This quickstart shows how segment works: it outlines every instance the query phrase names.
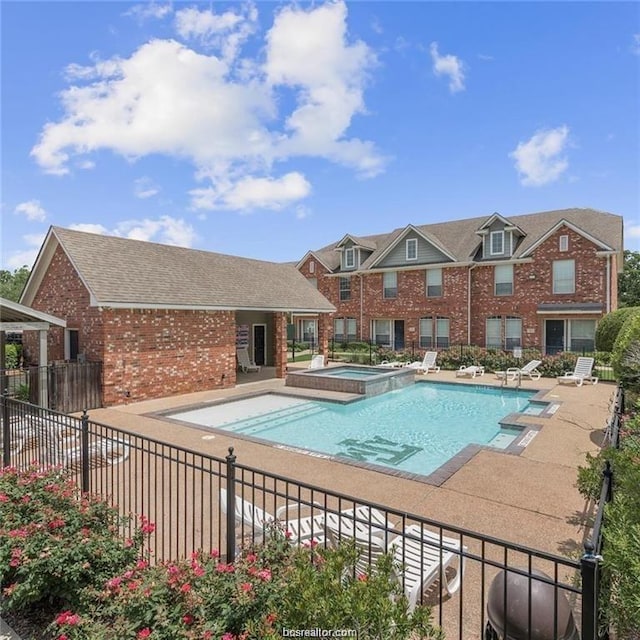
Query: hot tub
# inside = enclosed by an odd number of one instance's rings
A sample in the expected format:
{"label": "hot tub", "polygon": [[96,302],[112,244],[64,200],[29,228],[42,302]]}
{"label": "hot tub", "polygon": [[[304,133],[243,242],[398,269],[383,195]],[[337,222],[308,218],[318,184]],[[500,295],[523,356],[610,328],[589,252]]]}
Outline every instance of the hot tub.
{"label": "hot tub", "polygon": [[390,369],[370,366],[344,365],[346,366],[328,367],[318,369],[296,371],[288,373],[285,384],[288,386],[373,396],[414,384],[415,380],[415,370],[407,368]]}

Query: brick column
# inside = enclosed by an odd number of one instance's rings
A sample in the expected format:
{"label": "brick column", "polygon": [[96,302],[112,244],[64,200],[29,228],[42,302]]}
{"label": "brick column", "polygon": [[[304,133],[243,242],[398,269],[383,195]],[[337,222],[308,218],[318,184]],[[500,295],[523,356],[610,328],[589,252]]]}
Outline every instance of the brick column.
{"label": "brick column", "polygon": [[325,355],[325,362],[328,358],[329,352],[329,346],[328,339],[331,320],[331,315],[324,313],[320,313],[318,319],[318,353],[324,355]]}
{"label": "brick column", "polygon": [[286,313],[278,312],[274,314],[274,334],[273,338],[274,350],[274,361],[277,378],[285,378],[287,366],[287,317]]}

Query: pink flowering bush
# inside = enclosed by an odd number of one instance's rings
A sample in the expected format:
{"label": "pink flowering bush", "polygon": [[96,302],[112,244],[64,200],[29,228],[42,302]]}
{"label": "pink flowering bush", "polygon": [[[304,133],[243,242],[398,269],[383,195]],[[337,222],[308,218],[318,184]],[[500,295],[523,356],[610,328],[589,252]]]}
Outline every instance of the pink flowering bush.
{"label": "pink flowering bush", "polygon": [[384,559],[373,574],[359,575],[355,572],[357,554],[354,548],[348,546],[335,549],[293,548],[281,531],[274,528],[264,545],[243,553],[233,564],[225,562],[216,551],[210,553],[196,552],[188,560],[152,566],[140,560],[135,566],[108,580],[101,591],[95,594],[92,606],[73,618],[68,611],[53,624],[58,638],[65,640],[138,640],[142,638],[153,640],[281,640],[283,628],[356,629],[360,640],[395,640],[442,637],[431,623],[429,609],[420,607],[412,614],[407,613],[407,604],[392,574],[391,558]]}
{"label": "pink flowering bush", "polygon": [[[22,472],[9,467],[0,470],[0,584],[3,611],[52,607],[74,609],[81,605],[88,587],[104,585],[106,580],[134,562],[139,557],[143,534],[139,529],[131,541],[125,541],[120,534],[121,526],[126,523],[111,506],[91,496],[81,495],[74,482],[55,470],[41,471],[35,467]],[[72,613],[68,612],[73,623],[77,623]]]}

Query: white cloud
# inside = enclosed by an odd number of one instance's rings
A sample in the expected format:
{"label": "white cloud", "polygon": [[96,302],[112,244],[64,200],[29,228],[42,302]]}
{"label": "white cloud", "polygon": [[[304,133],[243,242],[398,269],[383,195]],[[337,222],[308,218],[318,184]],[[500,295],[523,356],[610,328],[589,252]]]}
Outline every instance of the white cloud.
{"label": "white cloud", "polygon": [[124,15],[132,16],[139,20],[143,20],[151,18],[156,19],[161,19],[172,13],[173,9],[171,3],[162,4],[151,1],[147,3],[134,5],[131,9],[124,13]]}
{"label": "white cloud", "polygon": [[432,42],[430,46],[430,52],[433,63],[433,71],[436,76],[448,76],[449,80],[449,88],[452,94],[465,89],[464,82],[465,78],[464,71],[464,64],[457,56],[449,54],[441,56],[438,50],[438,42]]}
{"label": "white cloud", "polygon": [[569,128],[565,125],[552,129],[540,130],[533,135],[528,141],[519,143],[514,151],[508,155],[515,160],[516,168],[520,175],[521,184],[528,186],[540,186],[557,180],[568,167],[568,160],[562,155],[568,143]]}
{"label": "white cloud", "polygon": [[633,40],[631,48],[632,53],[636,55],[640,55],[640,33],[633,35]]}
{"label": "white cloud", "polygon": [[[89,66],[71,65],[66,69],[70,86],[60,93],[64,115],[57,121],[45,124],[31,154],[45,172],[60,175],[68,173],[73,159],[101,150],[109,150],[131,161],[156,153],[185,160],[193,164],[195,180],[209,182],[211,186],[196,190],[196,206],[227,206],[232,202],[253,207],[262,199],[241,196],[252,185],[272,185],[263,191],[274,196],[273,207],[290,200],[274,187],[284,179],[273,177],[273,164],[298,157],[320,158],[355,169],[361,176],[370,177],[382,171],[386,162],[372,142],[346,136],[354,116],[366,113],[364,90],[376,59],[364,42],[349,40],[347,32],[347,9],[344,2],[335,2],[306,10],[288,6],[277,13],[263,49],[253,58],[237,56],[240,46],[257,25],[257,13],[253,4],[221,14],[193,9],[179,10],[176,26],[183,35],[217,45],[219,54],[201,53],[175,40],[151,40],[126,57],[100,60],[94,55]],[[309,189],[292,189],[303,198]],[[200,197],[197,193],[214,191],[213,197]],[[273,206],[265,198],[263,207]]]}
{"label": "white cloud", "polygon": [[295,212],[296,218],[301,220],[306,218],[310,216],[311,212],[310,208],[304,205],[298,205],[296,208]]}
{"label": "white cloud", "polygon": [[640,224],[626,223],[624,229],[624,233],[626,238],[640,239]]}
{"label": "white cloud", "polygon": [[257,208],[280,209],[290,204],[307,197],[311,191],[311,185],[301,173],[291,172],[278,179],[246,177],[237,181],[205,189],[198,189],[191,191],[194,208],[243,210],[248,210]]}
{"label": "white cloud", "polygon": [[486,54],[477,54],[477,56],[480,60],[487,61],[494,61],[495,58],[493,56]]}
{"label": "white cloud", "polygon": [[161,189],[149,178],[145,177],[134,180],[134,194],[136,198],[145,199],[157,195]]}
{"label": "white cloud", "polygon": [[24,266],[32,267],[39,252],[39,250],[46,236],[46,233],[41,233],[37,234],[27,234],[22,236],[23,241],[29,248],[21,251],[17,251],[10,254],[6,260],[6,268],[13,270],[18,269]]}
{"label": "white cloud", "polygon": [[186,247],[191,247],[198,236],[192,226],[183,219],[162,216],[158,219],[126,220],[120,222],[111,230],[100,224],[86,223],[77,223],[69,225],[70,229],[103,235],[112,235],[127,238]]}
{"label": "white cloud", "polygon": [[39,200],[31,200],[19,204],[14,208],[14,213],[23,215],[30,221],[36,221],[41,222],[46,219],[46,213]]}
{"label": "white cloud", "polygon": [[353,167],[363,175],[372,176],[382,171],[385,160],[377,154],[372,143],[353,139],[343,139],[354,115],[366,112],[363,95],[370,71],[376,64],[375,55],[363,41],[357,41],[350,44],[347,39],[347,8],[343,2],[335,2],[307,11],[294,7],[285,7],[277,15],[272,28],[267,35],[266,63],[264,67],[269,83],[276,88],[280,86],[297,89],[297,107],[285,120],[289,135],[280,139],[276,148],[277,155],[316,155]]}

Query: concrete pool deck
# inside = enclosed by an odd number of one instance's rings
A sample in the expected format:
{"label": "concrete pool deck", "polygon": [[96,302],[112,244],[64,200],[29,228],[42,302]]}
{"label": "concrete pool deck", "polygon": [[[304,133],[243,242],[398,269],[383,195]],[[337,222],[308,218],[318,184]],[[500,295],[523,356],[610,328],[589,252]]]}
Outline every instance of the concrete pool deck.
{"label": "concrete pool deck", "polygon": [[[577,467],[584,462],[586,453],[599,450],[615,386],[603,382],[593,386],[558,385],[555,379],[523,381],[522,388],[545,390],[545,399],[561,403],[557,412],[543,420],[534,415],[522,417],[522,421],[544,426],[518,456],[482,448],[439,486],[280,449],[218,432],[206,433],[196,427],[178,426],[150,414],[252,394],[284,390],[284,381],[268,377],[274,374],[264,367],[260,374],[244,374],[234,389],[202,392],[90,411],[92,420],[222,458],[227,454],[228,447],[233,446],[240,463],[405,511],[551,553],[574,557],[581,552],[583,542],[590,532],[592,505],[585,502],[576,489]],[[474,379],[456,378],[453,370],[428,375],[427,380],[499,386],[502,382],[489,373]],[[346,395],[322,391],[317,397],[342,397]],[[305,397],[314,394],[307,389],[303,389]],[[287,387],[288,395],[298,390]]]}

